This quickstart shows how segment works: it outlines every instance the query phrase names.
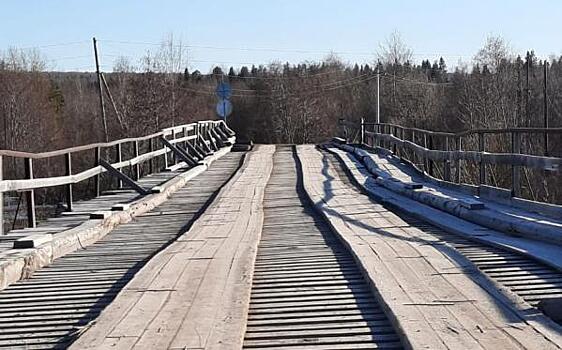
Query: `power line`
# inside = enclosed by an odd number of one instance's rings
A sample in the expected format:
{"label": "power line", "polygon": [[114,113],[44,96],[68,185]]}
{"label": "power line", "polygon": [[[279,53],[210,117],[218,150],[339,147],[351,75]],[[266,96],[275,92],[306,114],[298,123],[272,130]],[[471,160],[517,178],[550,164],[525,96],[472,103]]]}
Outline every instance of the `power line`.
{"label": "power line", "polygon": [[164,47],[188,48],[216,50],[241,51],[253,51],[272,52],[295,53],[315,53],[353,55],[365,55],[374,56],[374,52],[343,51],[327,50],[311,50],[287,48],[263,48],[241,47],[230,47],[212,46],[202,45],[180,44],[176,44],[168,45],[164,43],[144,42],[133,41],[111,40],[102,39],[103,42],[130,45],[146,45]]}

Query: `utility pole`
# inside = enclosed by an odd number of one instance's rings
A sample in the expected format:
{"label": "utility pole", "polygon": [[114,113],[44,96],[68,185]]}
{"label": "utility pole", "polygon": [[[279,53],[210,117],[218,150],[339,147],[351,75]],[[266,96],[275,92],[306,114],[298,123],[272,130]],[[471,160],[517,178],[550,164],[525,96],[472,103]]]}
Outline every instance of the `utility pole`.
{"label": "utility pole", "polygon": [[[547,90],[548,84],[547,86],[548,76],[548,63],[546,59],[544,61],[544,89],[543,93],[544,99],[544,129],[548,129],[549,126],[548,121],[548,99]],[[548,133],[546,130],[544,133],[544,155],[547,156],[549,155],[548,146]]]}
{"label": "utility pole", "polygon": [[377,79],[377,98],[376,121],[377,124],[380,124],[380,62],[378,62],[377,65],[377,73],[376,71]]}
{"label": "utility pole", "polygon": [[530,117],[530,97],[529,78],[530,62],[531,58],[529,53],[527,53],[526,62],[526,120],[525,125],[530,125],[531,118]]}
{"label": "utility pole", "polygon": [[102,124],[104,132],[105,141],[108,142],[109,140],[108,136],[107,123],[105,111],[104,101],[102,89],[102,83],[99,62],[97,46],[97,41],[95,37],[93,39],[93,43],[95,59],[97,79],[100,104],[102,119]]}

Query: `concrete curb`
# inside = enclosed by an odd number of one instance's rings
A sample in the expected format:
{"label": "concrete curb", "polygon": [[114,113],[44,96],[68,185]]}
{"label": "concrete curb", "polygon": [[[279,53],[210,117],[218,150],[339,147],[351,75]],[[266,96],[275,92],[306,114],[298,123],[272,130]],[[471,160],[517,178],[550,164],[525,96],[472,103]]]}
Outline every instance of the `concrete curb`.
{"label": "concrete curb", "polygon": [[231,146],[220,149],[206,159],[199,165],[177,176],[160,186],[161,192],[150,194],[131,203],[128,209],[121,211],[112,211],[103,219],[91,219],[74,228],[58,233],[52,234],[52,240],[35,248],[21,249],[11,249],[1,254],[6,260],[0,263],[0,290],[4,289],[14,282],[30,277],[34,271],[51,263],[56,259],[69,253],[92,244],[96,242],[121,224],[129,222],[135,217],[151,210],[166,201],[171,195],[184,186],[192,179],[207,170],[213,162],[230,152]]}
{"label": "concrete curb", "polygon": [[490,208],[486,208],[483,202],[478,208],[471,208],[472,203],[457,198],[440,196],[426,191],[419,191],[392,177],[378,168],[370,153],[362,149],[346,145],[338,145],[334,144],[334,146],[351,153],[356,157],[375,178],[374,180],[378,185],[394,192],[448,213],[468,221],[481,225],[485,227],[513,235],[550,242],[560,245],[562,244],[562,227],[558,227],[555,223],[532,221],[521,219],[515,217]]}

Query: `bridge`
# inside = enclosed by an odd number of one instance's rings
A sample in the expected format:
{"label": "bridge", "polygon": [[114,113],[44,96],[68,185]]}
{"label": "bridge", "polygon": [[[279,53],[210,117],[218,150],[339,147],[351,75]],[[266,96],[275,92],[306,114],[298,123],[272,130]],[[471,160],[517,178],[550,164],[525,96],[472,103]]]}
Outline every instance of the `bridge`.
{"label": "bridge", "polygon": [[[0,238],[0,348],[19,349],[538,349],[562,348],[562,206],[522,198],[522,181],[527,168],[558,177],[562,158],[522,152],[521,135],[562,134],[560,129],[475,130],[456,134],[365,122],[342,124],[342,136],[320,145],[237,145],[235,132],[222,121],[205,121],[168,128],[151,135],[42,153],[0,151],[0,197],[18,198],[16,208],[0,209],[3,232]],[[510,189],[491,186],[489,170],[491,165],[510,167]],[[512,147],[504,153],[486,149],[486,138],[498,134],[511,137]],[[64,202],[54,213],[48,213],[36,201],[41,191]]]}

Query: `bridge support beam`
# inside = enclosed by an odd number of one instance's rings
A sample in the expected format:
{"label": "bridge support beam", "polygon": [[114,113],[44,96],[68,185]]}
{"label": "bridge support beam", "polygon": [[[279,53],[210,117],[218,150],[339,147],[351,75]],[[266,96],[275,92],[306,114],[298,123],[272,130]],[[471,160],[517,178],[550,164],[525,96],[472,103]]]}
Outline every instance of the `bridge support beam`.
{"label": "bridge support beam", "polygon": [[[198,161],[198,159],[194,159],[191,155],[172,144],[166,139],[163,136],[161,139],[166,146],[167,147],[178,157],[187,163],[188,165],[193,166],[197,165]],[[187,141],[188,148],[193,146],[191,146]]]}
{"label": "bridge support beam", "polygon": [[102,167],[103,167],[112,175],[117,177],[126,184],[130,187],[137,191],[139,194],[144,195],[151,193],[139,185],[133,180],[115,168],[110,164],[101,158],[99,162]]}

